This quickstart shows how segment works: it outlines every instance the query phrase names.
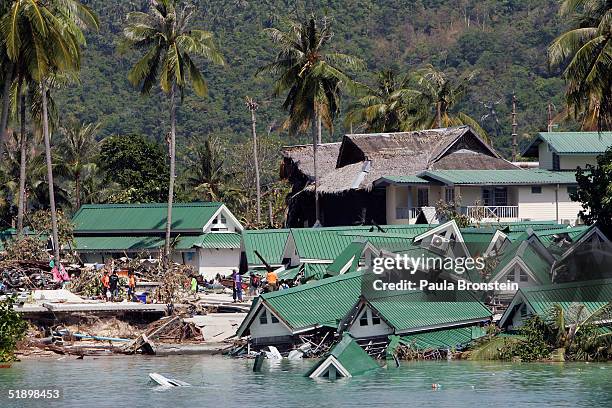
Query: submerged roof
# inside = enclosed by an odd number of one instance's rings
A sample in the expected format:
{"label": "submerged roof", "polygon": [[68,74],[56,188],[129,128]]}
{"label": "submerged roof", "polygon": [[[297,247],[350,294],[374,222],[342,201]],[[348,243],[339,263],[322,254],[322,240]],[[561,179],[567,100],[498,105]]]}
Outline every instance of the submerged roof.
{"label": "submerged roof", "polygon": [[504,325],[506,321],[516,310],[515,305],[519,303],[525,302],[533,312],[541,317],[546,317],[550,312],[554,305],[558,304],[566,313],[573,305],[582,304],[589,313],[594,312],[612,301],[612,279],[599,279],[586,281],[544,285],[525,288],[520,288],[515,295],[510,306],[506,311],[500,320],[500,326]]}
{"label": "submerged roof", "polygon": [[335,326],[355,303],[361,293],[362,271],[323,279],[301,285],[285,290],[267,293],[260,296],[262,301],[271,309],[289,326],[294,329],[298,329],[331,324]]}
{"label": "submerged roof", "polygon": [[387,294],[367,299],[367,303],[380,314],[383,319],[394,329],[396,334],[426,330],[442,327],[456,326],[470,322],[488,320],[492,315],[489,309],[468,292],[464,291],[458,291],[453,293],[441,292],[407,291],[395,294]]}
{"label": "submerged roof", "polygon": [[454,349],[468,344],[474,340],[486,335],[486,329],[477,325],[465,327],[446,329],[426,332],[403,336],[400,339],[400,343],[404,344],[419,350],[427,350]]}
{"label": "submerged roof", "polygon": [[341,367],[337,367],[341,373],[351,376],[358,375],[376,369],[381,368],[373,358],[368,355],[348,333],[345,333],[340,342],[333,346],[329,353],[316,364],[307,371],[306,376],[312,376],[312,374],[319,371],[319,367],[324,366],[330,358],[334,358]]}
{"label": "submerged roof", "polygon": [[541,132],[536,137],[523,151],[522,155],[526,157],[534,157],[538,156],[538,146],[543,142],[547,143],[550,147],[551,151],[559,155],[597,155],[603,153],[608,147],[612,146],[612,132]]}
{"label": "submerged roof", "polygon": [[561,184],[576,184],[575,172],[554,171],[539,169],[517,169],[515,170],[442,170],[426,171],[419,174],[419,178],[429,179],[450,185],[506,185]]}
{"label": "submerged roof", "polygon": [[[146,232],[161,233],[165,231],[167,215],[167,204],[157,203],[150,204],[107,204],[83,205],[73,217],[74,228],[75,234],[96,233],[127,232],[131,233]],[[223,204],[218,202],[201,202],[197,203],[173,203],[172,220],[172,230],[178,232],[201,232]]]}

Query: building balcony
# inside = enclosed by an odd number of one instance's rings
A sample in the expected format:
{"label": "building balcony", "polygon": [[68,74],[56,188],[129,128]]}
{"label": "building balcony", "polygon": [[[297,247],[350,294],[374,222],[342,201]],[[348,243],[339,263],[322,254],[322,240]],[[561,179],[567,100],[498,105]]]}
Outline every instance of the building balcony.
{"label": "building balcony", "polygon": [[461,213],[473,220],[480,221],[495,221],[499,220],[512,221],[517,221],[519,218],[519,209],[518,205],[513,206],[509,206],[469,206],[461,207]]}

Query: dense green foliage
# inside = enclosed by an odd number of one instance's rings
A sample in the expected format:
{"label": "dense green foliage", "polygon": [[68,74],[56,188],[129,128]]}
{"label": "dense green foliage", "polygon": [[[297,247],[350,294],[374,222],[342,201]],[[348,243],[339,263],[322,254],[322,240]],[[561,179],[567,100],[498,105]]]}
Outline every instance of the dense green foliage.
{"label": "dense green foliage", "polygon": [[579,214],[585,223],[589,225],[596,223],[601,230],[609,237],[612,238],[612,146],[602,155],[598,156],[596,166],[588,165],[586,169],[578,168],[576,178],[578,182],[578,188],[576,193],[571,195],[572,200],[581,201],[583,208]]}
{"label": "dense green foliage", "polygon": [[15,361],[14,353],[18,341],[24,337],[27,329],[27,324],[19,314],[13,310],[13,306],[15,303],[15,296],[0,300],[0,362],[6,362]]}
{"label": "dense green foliage", "polygon": [[[226,58],[227,67],[218,67],[197,61],[209,83],[209,99],[186,95],[179,112],[177,138],[181,139],[200,134],[217,133],[236,143],[249,137],[249,113],[242,101],[247,94],[259,102],[258,121],[263,127],[278,131],[286,116],[279,109],[283,100],[270,98],[271,78],[254,75],[257,68],[273,60],[275,52],[263,29],[278,25],[280,17],[301,18],[314,9],[334,18],[333,46],[336,50],[363,59],[371,72],[391,66],[405,72],[429,63],[455,77],[479,69],[458,109],[477,119],[489,113],[482,125],[494,139],[495,145],[508,154],[509,149],[511,94],[515,92],[518,99],[519,134],[524,137],[546,128],[546,106],[551,101],[560,112],[564,105],[564,83],[558,72],[548,70],[546,48],[565,27],[558,17],[558,3],[553,0],[482,1],[466,0],[459,3],[439,0],[342,0],[313,0],[296,2],[283,0],[223,2],[215,0],[201,0],[192,25],[214,32],[220,50]],[[145,1],[91,0],[86,3],[99,15],[101,23],[100,33],[88,33],[88,46],[84,53],[80,83],[62,91],[58,98],[61,114],[73,112],[82,120],[90,122],[102,121],[101,136],[113,134],[143,134],[162,141],[169,127],[166,102],[160,91],[147,98],[138,96],[128,82],[127,75],[135,59],[130,53],[120,54],[118,44],[126,13],[144,5]],[[339,119],[332,135],[324,133],[324,139],[338,140],[344,129]],[[373,84],[374,77],[362,72],[360,79]],[[282,132],[286,144],[298,141]],[[300,142],[310,139],[301,134]]]}
{"label": "dense green foliage", "polygon": [[106,183],[117,183],[122,189],[110,199],[111,201],[123,203],[142,202],[165,202],[167,197],[168,169],[166,157],[163,147],[141,135],[131,135],[129,136],[112,136],[107,138],[102,142],[98,161],[100,169],[104,172]]}

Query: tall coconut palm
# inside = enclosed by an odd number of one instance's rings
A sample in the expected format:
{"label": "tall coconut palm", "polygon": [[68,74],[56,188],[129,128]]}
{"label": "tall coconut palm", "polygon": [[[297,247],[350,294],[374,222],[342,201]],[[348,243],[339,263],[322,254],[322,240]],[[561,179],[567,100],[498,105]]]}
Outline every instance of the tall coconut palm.
{"label": "tall coconut palm", "polygon": [[256,209],[257,223],[260,224],[261,222],[261,194],[260,177],[259,168],[258,149],[257,144],[256,121],[255,111],[257,110],[258,104],[251,98],[247,96],[246,99],[246,105],[249,110],[251,114],[252,133],[253,139],[253,159],[255,171],[256,193]]}
{"label": "tall coconut palm", "polygon": [[415,115],[419,110],[414,105],[414,97],[418,95],[418,91],[411,89],[410,76],[403,74],[399,74],[393,70],[384,70],[376,73],[376,84],[372,87],[362,84],[358,99],[351,106],[345,121],[347,125],[353,125],[362,126],[366,132],[394,132],[407,130],[407,120]]}
{"label": "tall coconut palm", "polygon": [[265,29],[278,50],[275,61],[262,67],[259,71],[277,76],[273,92],[274,97],[287,93],[282,107],[290,113],[284,126],[293,134],[306,131],[310,126],[312,130],[314,170],[315,205],[315,218],[318,223],[320,218],[317,185],[317,146],[321,141],[322,123],[331,129],[340,109],[341,87],[353,87],[354,83],[344,69],[361,69],[363,65],[362,61],[354,57],[329,50],[333,35],[330,18],[325,17],[319,20],[312,16],[301,23],[290,21],[285,31],[274,28]]}
{"label": "tall coconut palm", "polygon": [[49,107],[48,103],[49,83],[55,75],[79,71],[80,65],[80,47],[84,44],[85,40],[82,30],[83,26],[98,28],[98,20],[92,11],[77,0],[49,0],[44,2],[28,0],[11,0],[8,12],[0,20],[0,30],[3,35],[6,53],[12,64],[18,63],[27,66],[29,76],[37,83],[40,89],[41,101],[42,131],[44,140],[48,183],[55,257],[60,260],[56,209],[54,192],[49,124]]}
{"label": "tall coconut palm", "polygon": [[170,116],[169,148],[170,168],[164,261],[167,265],[170,256],[171,242],[172,208],[174,192],[177,94],[182,95],[190,81],[196,94],[201,97],[207,95],[207,83],[193,59],[194,56],[200,56],[215,64],[224,65],[224,61],[213,40],[212,32],[192,28],[190,23],[196,9],[190,4],[179,6],[180,0],[151,0],[147,13],[139,12],[128,13],[127,24],[124,30],[126,45],[146,52],[134,66],[128,76],[130,82],[141,89],[141,93],[148,94],[159,78],[160,89],[168,96]]}
{"label": "tall coconut palm", "polygon": [[558,66],[564,62],[569,61],[563,72],[563,76],[567,84],[566,97],[567,103],[573,112],[575,116],[583,115],[583,128],[596,127],[600,130],[612,130],[612,2],[608,0],[564,0],[561,5],[560,14],[567,18],[572,18],[573,28],[557,37],[549,47],[548,51],[549,61],[552,66]]}
{"label": "tall coconut palm", "polygon": [[100,123],[82,123],[74,119],[70,119],[66,125],[60,128],[61,136],[58,145],[62,159],[60,165],[64,174],[68,174],[71,180],[74,184],[73,195],[74,209],[79,210],[82,200],[82,193],[81,188],[84,177],[95,170],[94,158],[99,153],[99,142],[95,139],[100,128]]}

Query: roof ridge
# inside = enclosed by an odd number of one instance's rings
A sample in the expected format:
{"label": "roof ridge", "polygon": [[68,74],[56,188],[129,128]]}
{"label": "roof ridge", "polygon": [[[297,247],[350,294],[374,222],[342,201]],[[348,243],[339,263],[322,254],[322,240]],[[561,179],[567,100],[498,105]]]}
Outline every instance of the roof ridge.
{"label": "roof ridge", "polygon": [[365,271],[352,272],[354,273],[343,274],[327,278],[322,279],[314,282],[310,282],[287,289],[264,294],[261,296],[264,300],[281,297],[285,295],[297,292],[301,292],[322,286],[339,281],[360,278],[365,274]]}

